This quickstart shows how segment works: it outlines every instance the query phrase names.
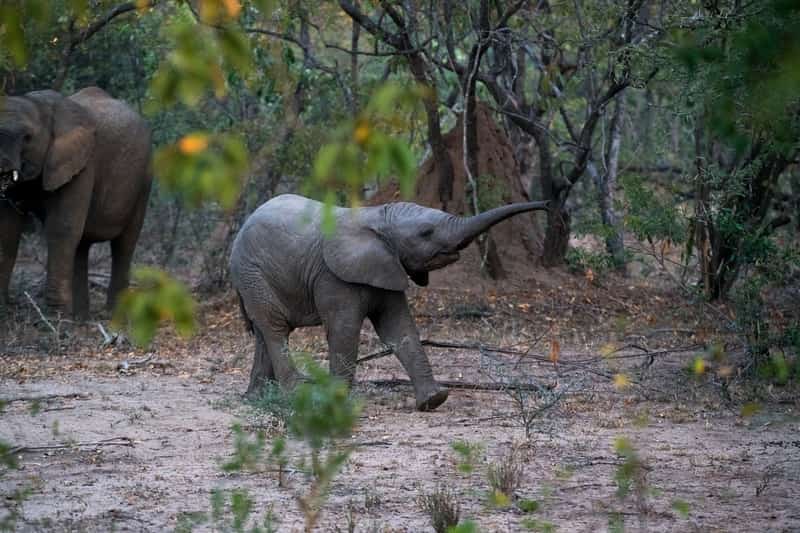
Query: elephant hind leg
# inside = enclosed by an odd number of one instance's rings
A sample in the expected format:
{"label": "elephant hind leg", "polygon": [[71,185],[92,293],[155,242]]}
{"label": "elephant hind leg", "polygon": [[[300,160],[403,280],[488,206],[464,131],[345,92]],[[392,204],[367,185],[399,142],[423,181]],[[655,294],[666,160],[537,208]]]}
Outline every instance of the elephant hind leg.
{"label": "elephant hind leg", "polygon": [[[260,287],[249,291],[239,291],[243,313],[250,324],[254,333],[256,342],[255,355],[247,395],[259,394],[265,383],[271,379],[277,380],[284,389],[291,390],[301,381],[301,376],[291,360],[288,345],[289,326],[285,321],[268,312],[269,291]],[[252,281],[257,281],[257,276],[253,275]]]}
{"label": "elephant hind leg", "polygon": [[142,194],[138,201],[131,219],[121,234],[111,241],[112,263],[111,278],[107,294],[107,307],[113,310],[120,292],[128,287],[130,279],[130,270],[136,245],[142,228],[145,213],[149,194],[149,187]]}
{"label": "elephant hind leg", "polygon": [[254,327],[255,347],[255,351],[253,364],[250,376],[250,382],[246,394],[247,397],[253,398],[258,397],[266,383],[271,381],[275,381],[275,374],[270,355],[260,330]]}
{"label": "elephant hind leg", "polygon": [[79,244],[75,254],[75,264],[73,270],[73,281],[72,285],[73,293],[73,313],[76,318],[80,320],[88,320],[90,304],[88,278],[88,260],[91,243],[83,241]]}

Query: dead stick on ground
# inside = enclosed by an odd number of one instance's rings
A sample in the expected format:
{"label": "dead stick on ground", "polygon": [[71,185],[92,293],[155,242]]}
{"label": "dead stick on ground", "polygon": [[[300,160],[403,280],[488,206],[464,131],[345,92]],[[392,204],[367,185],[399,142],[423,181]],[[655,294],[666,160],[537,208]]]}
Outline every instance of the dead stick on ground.
{"label": "dead stick on ground", "polygon": [[66,393],[64,394],[52,394],[37,396],[24,396],[9,398],[0,398],[0,403],[11,404],[9,403],[26,401],[35,402],[40,402],[58,398],[73,399],[88,399],[90,394],[82,393]]}
{"label": "dead stick on ground", "polygon": [[28,292],[24,290],[24,294],[44,322],[50,329],[54,334],[58,335],[58,332],[54,326],[50,322],[46,317],[40,308],[35,302]]}
{"label": "dead stick on ground", "polygon": [[102,324],[102,323],[98,322],[96,324],[98,328],[104,339],[103,345],[108,345],[112,343],[113,343],[114,339],[108,334]]}
{"label": "dead stick on ground", "polygon": [[8,453],[10,455],[20,453],[25,453],[61,449],[68,449],[84,447],[117,446],[133,447],[134,443],[133,439],[126,437],[115,437],[93,442],[82,442],[66,444],[56,445],[30,446],[20,446],[10,449]]}
{"label": "dead stick on ground", "polygon": [[[543,389],[550,389],[550,386],[541,386],[533,384],[513,383],[515,384],[493,383],[482,383],[458,381],[437,381],[441,385],[453,389],[496,391],[502,392],[512,390],[539,391]],[[379,379],[377,380],[369,380],[368,383],[378,386],[412,385],[412,381],[403,379]]]}
{"label": "dead stick on ground", "polygon": [[[447,341],[422,340],[421,345],[449,349],[462,349],[488,352],[519,356],[548,364],[552,364],[551,358],[545,356],[518,350],[490,346],[477,343],[458,343]],[[699,343],[686,347],[678,347],[674,349],[656,351],[633,354],[625,354],[605,356],[592,356],[587,358],[575,360],[559,360],[559,364],[572,365],[582,365],[588,363],[614,359],[625,359],[643,357],[660,356],[691,351],[703,346]],[[358,359],[357,364],[387,356],[394,353],[393,349],[388,348],[381,351],[370,354]],[[618,351],[627,347],[639,347],[627,345]]]}

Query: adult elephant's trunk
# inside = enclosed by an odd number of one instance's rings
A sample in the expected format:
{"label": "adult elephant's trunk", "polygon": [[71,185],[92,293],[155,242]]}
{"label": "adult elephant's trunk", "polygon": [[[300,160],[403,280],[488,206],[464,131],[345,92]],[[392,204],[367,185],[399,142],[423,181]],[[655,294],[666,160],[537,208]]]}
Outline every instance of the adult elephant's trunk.
{"label": "adult elephant's trunk", "polygon": [[535,202],[515,203],[499,207],[486,211],[475,216],[458,219],[453,231],[453,240],[458,250],[462,249],[469,245],[478,235],[487,231],[494,225],[514,215],[535,210],[546,210],[548,202],[541,202]]}

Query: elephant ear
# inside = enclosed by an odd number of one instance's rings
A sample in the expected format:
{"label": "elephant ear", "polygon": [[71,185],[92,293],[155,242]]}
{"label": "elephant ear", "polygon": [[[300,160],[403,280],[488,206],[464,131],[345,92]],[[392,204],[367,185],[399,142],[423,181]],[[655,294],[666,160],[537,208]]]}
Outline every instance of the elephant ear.
{"label": "elephant ear", "polygon": [[323,239],[323,258],[328,267],[341,280],[351,283],[364,284],[383,289],[395,291],[404,291],[408,286],[407,275],[397,255],[378,234],[375,230],[353,216],[338,217],[334,234]]}
{"label": "elephant ear", "polygon": [[86,110],[78,104],[68,98],[62,98],[53,104],[52,111],[53,115],[52,138],[51,144],[47,154],[43,171],[43,186],[46,191],[53,191],[64,185],[86,167],[93,150],[95,142],[95,125],[94,121]]}

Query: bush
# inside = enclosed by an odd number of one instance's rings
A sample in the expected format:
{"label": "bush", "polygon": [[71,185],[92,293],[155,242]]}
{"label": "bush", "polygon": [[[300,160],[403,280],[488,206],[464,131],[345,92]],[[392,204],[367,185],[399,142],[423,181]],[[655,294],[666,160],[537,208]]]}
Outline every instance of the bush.
{"label": "bush", "polygon": [[519,454],[516,449],[512,449],[497,462],[490,463],[487,468],[487,477],[492,490],[492,495],[494,500],[503,499],[507,500],[513,498],[517,490],[521,484],[524,473],[524,465],[520,460]]}
{"label": "bush", "polygon": [[419,496],[417,502],[421,510],[428,515],[432,526],[437,533],[446,533],[449,528],[455,527],[458,523],[460,515],[460,505],[457,494],[441,485],[439,485],[430,493],[424,493]]}
{"label": "bush", "polygon": [[603,275],[610,271],[614,268],[614,262],[612,257],[606,252],[594,252],[579,248],[572,247],[568,251],[565,257],[566,264],[569,271],[574,274],[584,274],[590,269],[595,275]]}

